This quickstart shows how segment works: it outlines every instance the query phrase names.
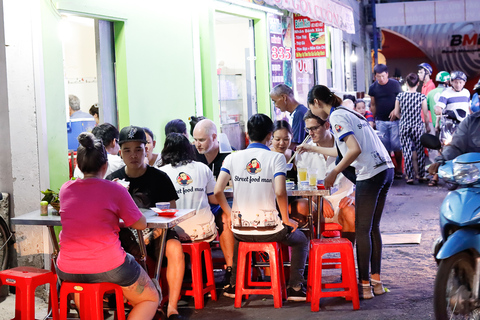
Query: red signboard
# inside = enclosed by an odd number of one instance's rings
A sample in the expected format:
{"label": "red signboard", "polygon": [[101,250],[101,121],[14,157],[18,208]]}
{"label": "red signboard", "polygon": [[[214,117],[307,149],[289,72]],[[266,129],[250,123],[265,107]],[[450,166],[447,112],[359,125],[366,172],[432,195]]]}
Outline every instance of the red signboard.
{"label": "red signboard", "polygon": [[326,57],[325,40],[325,30],[324,23],[319,21],[315,21],[305,16],[295,14],[294,19],[295,59]]}

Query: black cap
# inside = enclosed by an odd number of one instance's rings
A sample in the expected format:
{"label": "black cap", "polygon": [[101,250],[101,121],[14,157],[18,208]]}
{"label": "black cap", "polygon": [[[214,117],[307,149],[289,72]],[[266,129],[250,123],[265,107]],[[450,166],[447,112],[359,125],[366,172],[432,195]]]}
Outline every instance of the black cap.
{"label": "black cap", "polygon": [[121,145],[126,142],[130,142],[135,141],[142,142],[145,144],[147,143],[146,136],[144,129],[142,127],[134,126],[127,126],[129,127],[125,127],[120,131],[119,138],[119,145]]}

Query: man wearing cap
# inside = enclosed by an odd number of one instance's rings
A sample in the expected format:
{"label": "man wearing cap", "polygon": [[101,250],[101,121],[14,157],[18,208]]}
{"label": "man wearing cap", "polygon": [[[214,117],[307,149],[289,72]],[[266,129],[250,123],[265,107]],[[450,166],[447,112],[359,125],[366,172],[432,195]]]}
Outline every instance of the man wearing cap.
{"label": "man wearing cap", "polygon": [[[129,183],[128,190],[133,199],[139,208],[146,208],[155,207],[157,202],[170,202],[170,208],[175,208],[178,197],[175,189],[169,177],[163,172],[146,164],[144,160],[146,155],[146,135],[142,127],[135,126],[127,126],[120,131],[119,142],[122,157],[126,166],[118,170],[107,176],[107,180],[123,180]],[[167,231],[167,241],[165,251],[165,255],[168,261],[167,272],[167,280],[169,287],[169,300],[167,312],[168,319],[182,319],[177,310],[177,306],[180,295],[185,266],[184,260],[184,256],[181,244],[176,233],[172,228]],[[154,229],[145,240],[147,247],[147,252],[149,256],[158,259],[158,247],[160,233],[159,230]],[[131,244],[132,235],[129,229],[123,229],[120,233],[120,238],[126,251],[135,255],[134,250],[138,251],[138,245],[135,243]]]}

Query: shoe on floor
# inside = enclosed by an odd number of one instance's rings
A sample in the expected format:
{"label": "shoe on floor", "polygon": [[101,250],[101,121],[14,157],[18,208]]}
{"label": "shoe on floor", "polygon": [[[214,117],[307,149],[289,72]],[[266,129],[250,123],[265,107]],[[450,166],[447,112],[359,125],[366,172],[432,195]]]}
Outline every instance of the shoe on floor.
{"label": "shoe on floor", "polygon": [[402,179],[403,177],[403,173],[399,172],[396,172],[394,176],[394,179]]}
{"label": "shoe on floor", "polygon": [[224,288],[225,288],[230,284],[230,280],[232,273],[232,268],[231,266],[227,266],[226,269],[224,276],[222,280],[223,289]]}
{"label": "shoe on floor", "polygon": [[377,281],[373,279],[371,279],[371,284],[373,288],[374,294],[377,295],[381,295],[385,293],[386,291],[381,281]]}
{"label": "shoe on floor", "polygon": [[306,290],[302,283],[299,289],[295,290],[293,287],[289,287],[287,290],[287,300],[290,301],[306,301]]}
{"label": "shoe on floor", "polygon": [[223,295],[230,298],[235,298],[235,285],[228,284],[224,289]]}
{"label": "shoe on floor", "polygon": [[369,284],[359,284],[359,298],[365,300],[374,298],[374,295],[372,290],[372,286]]}
{"label": "shoe on floor", "polygon": [[171,314],[168,318],[168,320],[185,320],[187,319],[183,316],[179,314]]}

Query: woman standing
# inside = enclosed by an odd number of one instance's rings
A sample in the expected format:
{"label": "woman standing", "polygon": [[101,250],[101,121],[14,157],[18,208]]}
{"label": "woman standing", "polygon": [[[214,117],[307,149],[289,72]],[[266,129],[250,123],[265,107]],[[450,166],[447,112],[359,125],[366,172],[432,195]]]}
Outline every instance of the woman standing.
{"label": "woman standing", "polygon": [[77,151],[77,162],[80,169],[84,174],[84,178],[68,181],[61,188],[60,193],[61,207],[60,212],[63,229],[60,234],[60,244],[61,248],[57,262],[57,274],[62,280],[88,283],[111,282],[121,286],[125,297],[134,306],[127,319],[152,319],[157,311],[159,300],[158,292],[147,274],[131,255],[126,253],[122,247],[118,235],[120,228],[119,219],[123,219],[125,225],[140,230],[146,228],[146,220],[135,204],[125,188],[120,184],[103,179],[108,166],[107,159],[107,154],[101,140],[95,139],[92,133],[81,133],[78,138],[80,145]]}
{"label": "woman standing", "polygon": [[385,292],[380,278],[382,243],[379,226],[387,194],[394,178],[394,168],[390,156],[377,136],[364,117],[341,106],[342,100],[338,97],[325,86],[321,85],[316,85],[309,91],[307,99],[311,111],[323,120],[329,119],[333,131],[337,148],[318,147],[318,152],[331,156],[338,156],[337,147],[343,157],[333,170],[326,176],[324,183],[326,187],[331,187],[335,181],[338,174],[351,165],[356,170],[355,220],[357,260],[360,286],[359,295],[364,299],[370,299],[374,297],[372,289],[377,296]]}
{"label": "woman standing", "polygon": [[[289,148],[291,144],[292,134],[292,130],[290,125],[286,120],[275,121],[274,125],[272,139],[271,143],[270,150],[281,153],[285,156],[287,162],[289,162],[292,156],[293,151]],[[296,182],[297,178],[297,173],[296,168],[291,168],[293,169],[287,171],[287,179]]]}
{"label": "woman standing", "polygon": [[219,204],[213,193],[215,185],[215,180],[212,172],[205,164],[194,161],[195,155],[190,143],[184,135],[179,133],[171,133],[167,135],[163,149],[161,154],[163,165],[160,169],[168,175],[173,183],[179,197],[176,203],[177,208],[196,208],[196,215],[188,220],[177,225],[175,229],[179,236],[179,240],[183,242],[200,241],[212,241],[216,236],[216,231],[215,218],[210,209],[209,202],[213,204]]}
{"label": "woman standing", "polygon": [[[395,105],[395,114],[397,118],[400,118],[399,129],[403,155],[405,160],[405,169],[407,177],[406,184],[413,184],[416,180],[423,183],[426,179],[424,177],[425,160],[426,156],[420,140],[421,135],[430,131],[429,126],[429,120],[427,100],[424,94],[417,92],[417,88],[419,83],[419,79],[418,75],[414,73],[410,73],[406,78],[408,88],[406,92],[402,92],[397,95]],[[425,122],[424,124],[420,115],[423,110]]]}

